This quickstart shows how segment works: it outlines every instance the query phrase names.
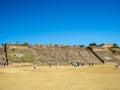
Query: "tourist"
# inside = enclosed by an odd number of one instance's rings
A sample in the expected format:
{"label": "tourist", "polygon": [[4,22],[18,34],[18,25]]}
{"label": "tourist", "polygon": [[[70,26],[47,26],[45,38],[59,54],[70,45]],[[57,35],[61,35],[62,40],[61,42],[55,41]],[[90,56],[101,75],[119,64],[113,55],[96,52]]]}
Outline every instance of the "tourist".
{"label": "tourist", "polygon": [[49,68],[51,68],[52,64],[50,62],[49,64]]}
{"label": "tourist", "polygon": [[118,63],[115,63],[115,69],[119,68],[118,67]]}
{"label": "tourist", "polygon": [[36,68],[36,63],[34,63],[34,71]]}
{"label": "tourist", "polygon": [[91,65],[93,66],[94,64],[92,61]]}
{"label": "tourist", "polygon": [[90,62],[88,63],[91,68],[91,63]]}

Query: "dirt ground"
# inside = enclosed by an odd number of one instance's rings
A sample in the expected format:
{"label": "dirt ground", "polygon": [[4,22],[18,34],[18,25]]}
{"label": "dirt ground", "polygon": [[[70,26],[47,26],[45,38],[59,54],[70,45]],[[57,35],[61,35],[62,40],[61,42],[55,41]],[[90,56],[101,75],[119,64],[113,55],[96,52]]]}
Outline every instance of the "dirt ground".
{"label": "dirt ground", "polygon": [[102,65],[95,65],[92,67],[87,66],[89,65],[77,67],[67,66],[58,66],[60,67],[53,66],[50,68],[47,66],[37,66],[36,70],[34,70],[33,66],[14,66],[0,67],[0,90],[120,90],[120,67],[119,67],[116,69],[115,70],[114,64],[106,64]]}

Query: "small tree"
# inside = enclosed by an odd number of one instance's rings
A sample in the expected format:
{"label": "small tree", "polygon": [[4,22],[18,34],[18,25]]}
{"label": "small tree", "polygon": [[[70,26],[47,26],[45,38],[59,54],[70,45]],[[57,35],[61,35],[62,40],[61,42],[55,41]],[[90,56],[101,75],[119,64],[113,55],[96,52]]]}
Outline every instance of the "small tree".
{"label": "small tree", "polygon": [[4,46],[4,43],[1,43],[2,46]]}
{"label": "small tree", "polygon": [[113,44],[113,48],[118,48],[120,47],[116,44]]}
{"label": "small tree", "polygon": [[97,46],[96,43],[90,43],[89,46]]}
{"label": "small tree", "polygon": [[24,42],[25,47],[26,46],[29,46],[29,43],[28,42]]}
{"label": "small tree", "polygon": [[74,43],[74,47],[77,47],[76,43],[75,45]]}

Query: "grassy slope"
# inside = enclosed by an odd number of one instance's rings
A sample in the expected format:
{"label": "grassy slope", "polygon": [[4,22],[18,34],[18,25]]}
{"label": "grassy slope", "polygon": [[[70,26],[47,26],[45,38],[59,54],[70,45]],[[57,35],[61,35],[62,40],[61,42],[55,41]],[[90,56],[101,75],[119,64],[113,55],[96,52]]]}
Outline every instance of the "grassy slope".
{"label": "grassy slope", "polygon": [[114,68],[114,65],[95,65],[95,66],[90,68],[89,66],[78,67],[66,66],[68,67],[60,66],[58,70],[55,66],[51,68],[48,68],[48,66],[38,66],[36,70],[34,72],[33,67],[34,66],[22,66],[24,67],[18,66],[19,67],[11,66],[3,68],[0,68],[0,90],[120,90],[120,69],[119,67],[116,71]]}
{"label": "grassy slope", "polygon": [[[21,49],[17,48],[17,49],[14,50],[16,51],[12,51],[12,49],[9,49],[8,52],[8,58],[10,61],[11,62],[33,62],[35,58],[33,55],[32,51],[29,49]],[[16,55],[20,55],[20,54],[24,56],[23,57],[19,57]]]}

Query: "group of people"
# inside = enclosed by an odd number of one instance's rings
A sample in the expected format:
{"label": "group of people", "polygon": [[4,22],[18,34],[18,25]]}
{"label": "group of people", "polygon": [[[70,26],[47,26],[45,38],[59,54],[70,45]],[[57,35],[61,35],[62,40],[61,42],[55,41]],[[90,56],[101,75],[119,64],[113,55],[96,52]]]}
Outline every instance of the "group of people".
{"label": "group of people", "polygon": [[90,62],[88,63],[90,67],[94,65],[94,63],[92,62]]}
{"label": "group of people", "polygon": [[75,67],[82,66],[86,65],[85,64],[84,62],[71,62],[70,64]]}
{"label": "group of people", "polygon": [[[72,64],[71,62],[72,66],[76,67],[81,65],[82,66],[86,65],[84,64],[86,63],[74,62]],[[94,65],[93,61],[92,63],[89,63],[88,62],[89,66],[93,66]],[[35,70],[37,66],[35,62],[34,65],[34,70]],[[52,66],[52,64],[51,63],[48,64],[49,66],[50,69]],[[57,68],[59,67],[59,63],[56,64]]]}
{"label": "group of people", "polygon": [[[34,64],[34,69],[35,71],[37,66],[35,62]],[[51,62],[50,64],[49,62],[49,68],[53,67],[52,66]],[[59,63],[56,64],[57,68],[59,68]]]}
{"label": "group of people", "polygon": [[[79,66],[80,64],[80,63],[76,62],[72,63],[73,66]],[[119,63],[115,63],[115,69],[117,69],[120,64],[120,61]],[[89,62],[88,64],[90,67],[94,65],[94,63],[93,62]],[[35,62],[34,64],[34,69],[35,71],[37,66]],[[52,64],[50,62],[49,67],[50,69],[52,65]],[[57,64],[57,67],[59,67],[59,64]],[[81,64],[82,65],[82,62]]]}
{"label": "group of people", "polygon": [[1,60],[0,64],[3,68],[4,67],[8,65],[8,59],[3,58],[3,60]]}

